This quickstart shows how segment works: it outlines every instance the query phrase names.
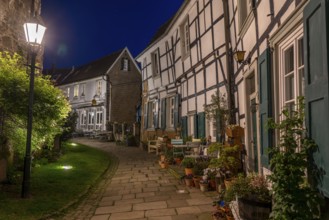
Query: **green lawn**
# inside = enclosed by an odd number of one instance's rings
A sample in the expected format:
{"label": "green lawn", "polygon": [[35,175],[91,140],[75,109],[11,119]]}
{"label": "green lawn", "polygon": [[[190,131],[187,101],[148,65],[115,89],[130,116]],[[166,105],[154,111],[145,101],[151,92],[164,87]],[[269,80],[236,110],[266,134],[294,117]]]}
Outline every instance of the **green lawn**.
{"label": "green lawn", "polygon": [[37,166],[32,169],[31,183],[31,187],[30,191],[32,196],[28,199],[20,199],[21,185],[11,186],[4,186],[0,193],[0,220],[5,220],[38,219],[44,216],[57,211],[76,199],[84,192],[97,182],[98,179],[111,163],[111,158],[106,153],[86,146],[67,143],[65,149],[65,154],[56,162],[45,165]]}

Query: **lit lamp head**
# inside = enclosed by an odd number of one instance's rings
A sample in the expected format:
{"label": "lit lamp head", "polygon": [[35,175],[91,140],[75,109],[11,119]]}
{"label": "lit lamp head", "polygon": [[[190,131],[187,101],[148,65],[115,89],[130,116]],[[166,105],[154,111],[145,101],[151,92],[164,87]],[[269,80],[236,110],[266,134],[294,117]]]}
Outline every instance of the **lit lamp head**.
{"label": "lit lamp head", "polygon": [[97,101],[94,99],[96,98],[92,99],[92,106],[96,106],[97,105]]}
{"label": "lit lamp head", "polygon": [[234,58],[238,63],[242,63],[244,60],[245,52],[247,51],[236,51],[234,54]]}
{"label": "lit lamp head", "polygon": [[32,46],[37,46],[41,45],[42,40],[45,33],[46,28],[42,23],[41,19],[37,19],[36,17],[33,17],[32,20],[24,24],[24,30],[27,43],[31,45]]}

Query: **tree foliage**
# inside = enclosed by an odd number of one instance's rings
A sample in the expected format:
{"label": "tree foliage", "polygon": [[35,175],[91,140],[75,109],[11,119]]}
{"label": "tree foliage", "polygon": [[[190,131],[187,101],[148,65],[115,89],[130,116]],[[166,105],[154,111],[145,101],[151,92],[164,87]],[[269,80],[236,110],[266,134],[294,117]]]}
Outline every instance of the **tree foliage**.
{"label": "tree foliage", "polygon": [[289,111],[288,109],[283,110],[282,115],[284,119],[278,123],[276,123],[272,120],[270,120],[270,127],[277,130],[280,135],[280,140],[278,145],[270,150],[271,159],[270,164],[272,170],[272,174],[269,177],[272,182],[274,204],[271,215],[271,219],[277,220],[292,219],[300,220],[309,219],[318,219],[319,213],[319,200],[316,188],[310,185],[308,182],[305,174],[309,165],[312,153],[317,147],[313,140],[309,139],[306,135],[306,131],[304,127],[304,102],[302,97],[300,97],[296,110]]}
{"label": "tree foliage", "polygon": [[[22,58],[16,54],[11,55],[7,52],[0,52],[0,138],[3,143],[10,141],[13,146],[16,153],[23,153],[25,148],[27,123],[29,83],[29,69],[25,66]],[[55,135],[61,133],[61,127],[70,110],[69,103],[58,88],[55,88],[49,78],[43,76],[37,72],[35,77],[34,92],[33,117],[32,146],[32,150],[39,148],[44,144],[51,144]],[[7,146],[0,146],[4,148]]]}

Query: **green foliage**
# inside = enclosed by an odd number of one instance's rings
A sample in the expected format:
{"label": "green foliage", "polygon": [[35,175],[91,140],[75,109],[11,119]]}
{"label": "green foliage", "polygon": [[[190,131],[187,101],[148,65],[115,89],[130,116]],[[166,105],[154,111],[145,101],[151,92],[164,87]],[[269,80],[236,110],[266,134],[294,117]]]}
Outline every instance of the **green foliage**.
{"label": "green foliage", "polygon": [[186,168],[193,168],[195,163],[196,163],[195,159],[193,158],[188,157],[184,157],[184,158],[181,163],[182,166]]}
{"label": "green foliage", "polygon": [[270,218],[275,220],[288,219],[318,219],[319,213],[319,199],[317,190],[305,181],[306,179],[305,175],[308,165],[310,162],[311,154],[317,147],[315,143],[306,136],[306,131],[304,127],[304,101],[303,97],[299,97],[299,100],[297,110],[289,111],[286,109],[282,111],[283,120],[276,124],[273,120],[269,121],[270,128],[276,129],[276,130],[280,136],[280,141],[278,145],[270,150],[270,154],[271,158],[270,165],[272,173],[269,177],[272,182],[274,204]]}
{"label": "green foliage", "polygon": [[239,174],[237,178],[233,180],[232,185],[226,190],[224,198],[227,202],[229,202],[235,199],[235,196],[259,202],[270,203],[271,201],[271,194],[269,189],[268,188],[268,183],[264,177],[257,174],[251,173],[253,174],[249,174],[246,178],[243,174]]}
{"label": "green foliage", "polygon": [[[6,52],[0,52],[0,135],[5,138],[11,141],[13,145],[15,153],[22,156],[25,148],[27,122],[29,83],[29,76],[23,61],[21,57],[17,54],[11,55]],[[43,77],[40,73],[36,73],[35,79],[34,90],[33,121],[32,146],[32,150],[39,149],[43,144],[51,145],[53,140],[54,136],[62,132],[61,126],[70,110],[69,104],[61,91],[53,86],[49,78]]]}
{"label": "green foliage", "polygon": [[203,160],[197,160],[193,167],[193,171],[194,175],[198,176],[202,176],[204,173],[204,169],[206,169],[209,165],[209,161],[207,160],[201,159]]}
{"label": "green foliage", "polygon": [[218,126],[220,127],[220,131],[221,137],[225,137],[225,128],[229,120],[230,111],[227,105],[227,101],[225,96],[218,92],[217,92],[211,96],[211,103],[207,105],[204,105],[204,109],[206,117],[208,120],[219,121]]}
{"label": "green foliage", "polygon": [[66,119],[64,124],[63,127],[62,140],[66,140],[70,138],[73,132],[75,132],[75,130],[77,122],[78,117],[78,113],[74,111],[71,111]]}
{"label": "green foliage", "polygon": [[237,173],[238,168],[239,164],[239,160],[237,154],[239,150],[239,146],[237,145],[232,147],[228,146],[224,146],[223,144],[216,142],[217,143],[213,143],[210,145],[208,150],[209,154],[216,153],[219,155],[215,158],[211,158],[209,166],[211,168],[219,168],[224,171],[229,171],[233,173],[233,174]]}

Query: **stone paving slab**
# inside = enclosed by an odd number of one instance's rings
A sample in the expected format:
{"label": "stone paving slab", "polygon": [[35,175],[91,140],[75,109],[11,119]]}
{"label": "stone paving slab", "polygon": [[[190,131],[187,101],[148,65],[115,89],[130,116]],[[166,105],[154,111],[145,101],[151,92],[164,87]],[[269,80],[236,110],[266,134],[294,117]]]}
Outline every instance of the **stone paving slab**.
{"label": "stone paving slab", "polygon": [[149,154],[137,147],[132,147],[118,146],[113,143],[105,142],[101,142],[93,139],[79,138],[72,141],[103,150],[111,155],[114,162],[112,167],[105,173],[100,182],[76,208],[67,213],[61,220],[118,220],[124,219],[143,220],[211,220],[212,204],[212,199],[218,193],[210,192],[202,193],[199,189],[185,187],[180,180],[176,178],[166,169],[161,169],[158,163],[158,157],[153,154]]}

